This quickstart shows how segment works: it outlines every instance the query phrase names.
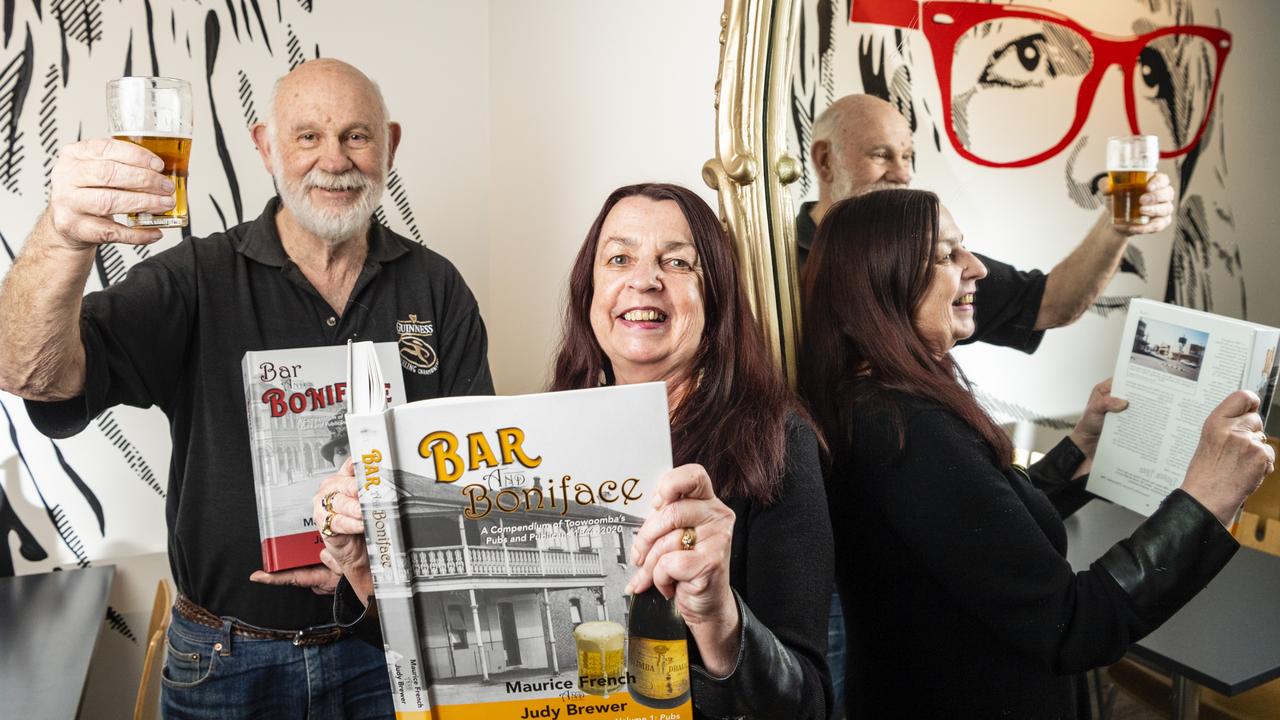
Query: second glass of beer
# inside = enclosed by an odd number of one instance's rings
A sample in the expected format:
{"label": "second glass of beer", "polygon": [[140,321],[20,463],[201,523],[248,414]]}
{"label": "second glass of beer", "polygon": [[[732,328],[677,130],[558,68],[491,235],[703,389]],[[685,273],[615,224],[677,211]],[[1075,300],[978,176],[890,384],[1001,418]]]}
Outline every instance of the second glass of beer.
{"label": "second glass of beer", "polygon": [[187,181],[192,132],[192,104],[190,83],[181,79],[157,77],[125,77],[108,82],[107,101],[109,131],[113,138],[128,141],[146,148],[160,157],[164,163],[163,172],[175,185],[175,206],[170,211],[158,214],[140,213],[116,217],[117,221],[132,227],[184,227],[188,225]]}
{"label": "second glass of beer", "polygon": [[624,684],[624,642],[626,631],[619,623],[607,621],[592,621],[579,624],[573,631],[578,657],[579,689],[586,693],[604,696],[616,691]]}
{"label": "second glass of beer", "polygon": [[1140,197],[1145,193],[1147,183],[1156,171],[1159,158],[1158,137],[1151,135],[1134,135],[1108,138],[1106,156],[1108,174],[1111,186],[1112,220],[1114,224],[1145,224],[1150,220],[1140,213]]}

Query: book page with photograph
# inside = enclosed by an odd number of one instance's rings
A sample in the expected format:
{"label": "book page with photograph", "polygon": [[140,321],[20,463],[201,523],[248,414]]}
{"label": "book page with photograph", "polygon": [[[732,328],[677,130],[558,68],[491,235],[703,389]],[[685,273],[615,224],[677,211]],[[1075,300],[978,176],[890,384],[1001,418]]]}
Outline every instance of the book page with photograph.
{"label": "book page with photograph", "polygon": [[1114,374],[1112,395],[1130,401],[1127,410],[1106,417],[1087,487],[1090,492],[1149,516],[1164,497],[1181,485],[1207,415],[1229,394],[1242,388],[1256,392],[1262,400],[1261,412],[1265,415],[1275,388],[1280,329],[1144,299],[1135,299],[1130,305]]}

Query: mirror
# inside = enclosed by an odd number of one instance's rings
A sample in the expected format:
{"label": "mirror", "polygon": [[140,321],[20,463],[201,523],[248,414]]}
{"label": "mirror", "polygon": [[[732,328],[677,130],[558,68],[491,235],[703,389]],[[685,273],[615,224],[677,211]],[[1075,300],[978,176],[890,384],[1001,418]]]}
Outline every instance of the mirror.
{"label": "mirror", "polygon": [[[751,251],[769,260],[754,269],[770,281],[758,304],[779,314],[773,322],[790,370],[795,312],[794,247],[795,217],[819,196],[810,150],[815,121],[834,100],[856,92],[875,95],[894,105],[910,124],[915,151],[913,187],[936,191],[955,217],[970,248],[1024,270],[1050,270],[1079,244],[1107,208],[1096,187],[1105,174],[1105,138],[1133,131],[1157,135],[1170,155],[1159,163],[1177,190],[1176,219],[1170,230],[1130,241],[1119,271],[1081,320],[1049,332],[1034,356],[979,343],[958,349],[957,356],[989,408],[1001,419],[1059,427],[1080,408],[1091,386],[1112,372],[1127,300],[1141,296],[1272,323],[1280,319],[1280,298],[1247,293],[1252,267],[1275,267],[1277,251],[1239,231],[1246,216],[1261,229],[1266,201],[1250,190],[1229,194],[1239,173],[1262,172],[1227,160],[1239,145],[1275,149],[1275,140],[1245,124],[1255,99],[1248,84],[1267,82],[1267,58],[1248,57],[1242,37],[1277,14],[1272,9],[1228,7],[1219,0],[1192,0],[1159,4],[1094,0],[1069,5],[1037,0],[1018,5],[902,0],[800,0],[728,4],[720,113],[724,114],[734,38],[753,29],[765,65],[742,84],[761,93],[742,127],[753,129],[764,188],[754,188],[755,203],[723,203],[730,220],[740,206],[745,218],[766,217],[757,235],[772,238],[772,246]],[[726,126],[721,121],[719,161],[727,163]],[[1241,87],[1236,103],[1223,103],[1231,87]],[[784,145],[770,145],[781,131]]]}

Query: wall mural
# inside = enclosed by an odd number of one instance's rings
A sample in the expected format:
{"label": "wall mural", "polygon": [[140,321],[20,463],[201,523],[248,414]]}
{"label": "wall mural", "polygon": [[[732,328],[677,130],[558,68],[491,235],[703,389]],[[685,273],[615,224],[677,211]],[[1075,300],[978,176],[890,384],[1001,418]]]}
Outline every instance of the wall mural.
{"label": "wall mural", "polygon": [[[914,186],[937,191],[965,230],[969,247],[1022,267],[1048,270],[1080,241],[1107,201],[1095,190],[1105,175],[1103,152],[1107,136],[1141,132],[1161,138],[1161,170],[1170,176],[1177,192],[1177,218],[1171,230],[1130,242],[1117,277],[1078,326],[1049,332],[1041,349],[1020,373],[1005,366],[984,371],[992,349],[960,349],[963,363],[990,407],[1006,419],[1033,419],[1047,426],[1066,426],[1054,417],[1079,411],[1091,384],[1109,375],[1115,356],[1110,349],[1082,361],[1080,348],[1112,348],[1130,298],[1141,296],[1245,318],[1248,305],[1226,169],[1227,106],[1219,83],[1224,74],[1254,71],[1228,61],[1233,42],[1215,2],[1194,0],[1026,1],[1012,14],[1001,3],[898,0],[805,0],[802,6],[791,102],[791,150],[806,170],[794,187],[797,201],[817,198],[808,152],[813,122],[832,100],[863,91],[892,102],[910,122],[917,154]],[[1045,377],[1068,378],[1066,393],[1043,387]]]}
{"label": "wall mural", "polygon": [[[273,80],[307,59],[325,54],[319,38],[341,36],[349,7],[344,2],[313,7],[313,0],[51,0],[3,0],[3,48],[0,53],[0,269],[7,271],[46,200],[50,174],[59,146],[105,133],[105,82],[123,75],[174,75],[192,81],[196,110],[191,179],[191,226],[181,234],[206,235],[254,218],[274,191],[246,130],[266,114]],[[4,422],[0,451],[0,577],[166,550],[163,506],[167,485],[168,429],[160,412],[118,407],[100,415],[80,437],[51,442],[31,427],[20,399],[0,393]],[[423,241],[402,177],[393,168],[377,218],[407,237]],[[121,281],[131,266],[157,251],[158,247],[102,246],[88,291]],[[121,636],[135,643],[138,633],[112,608],[108,623]],[[166,248],[180,240],[176,231],[159,245]]]}

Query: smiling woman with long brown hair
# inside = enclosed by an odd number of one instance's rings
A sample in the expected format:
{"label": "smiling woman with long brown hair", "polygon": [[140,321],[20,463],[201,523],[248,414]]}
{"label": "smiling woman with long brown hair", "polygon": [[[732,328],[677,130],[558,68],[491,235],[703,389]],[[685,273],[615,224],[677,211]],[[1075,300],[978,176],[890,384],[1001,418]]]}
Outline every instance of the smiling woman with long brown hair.
{"label": "smiling woman with long brown hair", "polygon": [[1065,559],[1066,534],[1060,517],[1084,501],[1083,484],[1106,412],[1124,409],[1105,382],[1096,387],[1074,432],[1028,471],[1011,466],[1010,440],[979,405],[950,354],[953,344],[971,334],[985,268],[967,249],[952,217],[931,192],[886,189],[833,205],[817,232],[804,283],[804,337],[800,359],[800,386],[831,446],[833,464],[828,490],[837,549],[837,581],[845,612],[849,642],[847,693],[850,716],[1076,718],[1079,672],[1120,659],[1129,644],[1158,627],[1212,578],[1239,547],[1224,526],[1274,462],[1274,453],[1254,436],[1261,427],[1256,396],[1243,390],[1227,397],[1209,417],[1184,482],[1131,537],[1116,544],[1086,571],[1075,573]]}
{"label": "smiling woman with long brown hair", "polygon": [[[649,381],[666,382],[675,468],[658,481],[662,507],[642,525],[631,558],[639,567],[629,589],[635,594],[652,585],[675,601],[689,628],[693,704],[697,718],[826,719],[831,689],[825,661],[826,614],[831,583],[831,534],[821,479],[818,438],[783,379],[750,312],[731,243],[712,209],[692,191],[675,185],[649,184],[622,187],[607,197],[571,269],[564,337],[555,364],[553,391]],[[695,551],[679,549],[684,527],[696,529]]]}

